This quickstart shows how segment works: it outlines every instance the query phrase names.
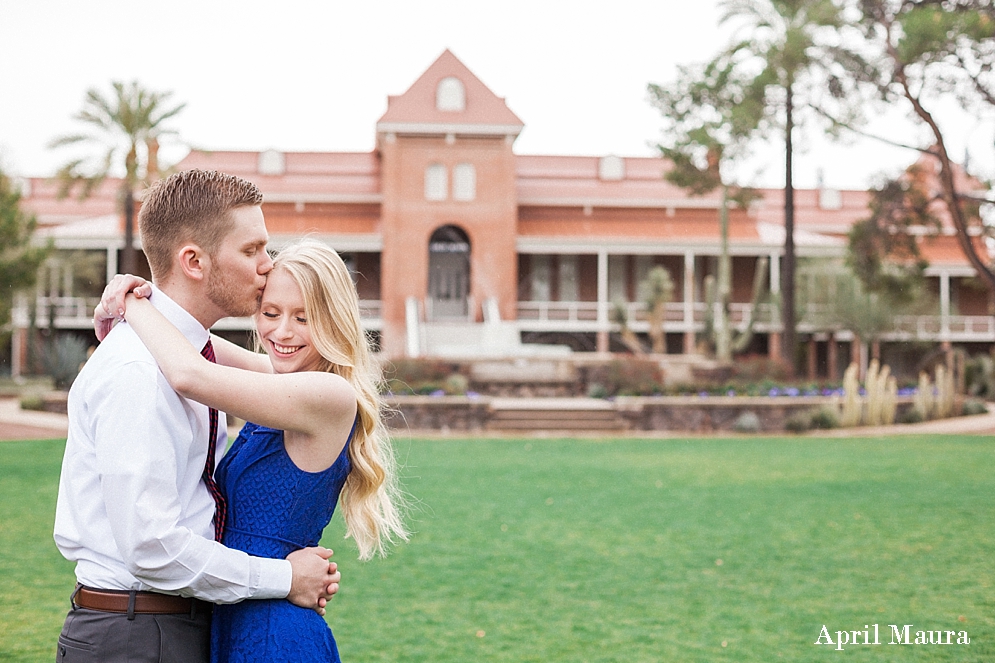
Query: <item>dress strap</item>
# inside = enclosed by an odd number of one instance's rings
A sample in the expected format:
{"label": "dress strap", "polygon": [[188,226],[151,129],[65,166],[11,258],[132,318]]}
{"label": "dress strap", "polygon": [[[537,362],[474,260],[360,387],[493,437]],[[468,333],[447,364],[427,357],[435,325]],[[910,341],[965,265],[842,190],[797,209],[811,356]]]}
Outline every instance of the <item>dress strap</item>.
{"label": "dress strap", "polygon": [[346,444],[347,445],[353,440],[359,421],[359,415],[357,411],[351,430],[347,439]]}

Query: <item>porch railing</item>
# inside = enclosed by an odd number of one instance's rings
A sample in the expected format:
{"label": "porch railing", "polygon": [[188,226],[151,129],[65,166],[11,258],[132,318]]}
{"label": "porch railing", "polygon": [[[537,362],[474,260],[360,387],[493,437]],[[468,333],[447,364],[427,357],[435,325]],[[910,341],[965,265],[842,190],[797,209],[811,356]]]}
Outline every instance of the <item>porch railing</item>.
{"label": "porch railing", "polygon": [[[598,302],[589,302],[519,301],[518,306],[518,321],[565,322],[596,322],[598,318]],[[746,324],[752,315],[758,316],[755,322],[763,324],[772,324],[775,312],[773,306],[764,304],[755,308],[749,304],[731,303],[730,308],[730,318],[733,325]],[[683,302],[670,302],[665,307],[664,323],[685,323],[704,324],[707,311],[707,304],[698,302],[692,304],[690,321],[685,316],[685,306]],[[637,327],[649,322],[650,315],[645,305],[640,302],[630,302],[625,304],[627,320]],[[610,302],[609,310],[615,306]]]}
{"label": "porch railing", "polygon": [[[995,316],[955,316],[923,315],[919,316],[897,316],[894,320],[894,328],[883,335],[889,340],[941,340],[991,342],[995,341]],[[519,301],[518,306],[518,321],[523,330],[591,332],[599,331],[598,302]],[[666,305],[664,324],[666,329],[672,332],[689,332],[703,329],[706,319],[707,303],[696,302],[685,308],[684,302],[671,302]],[[779,331],[781,327],[775,305],[764,304],[754,307],[748,303],[731,303],[730,308],[730,324],[741,329],[754,316],[755,329],[762,332]],[[649,327],[649,313],[642,302],[630,302],[625,304],[629,325],[635,332],[646,332]],[[838,326],[813,321],[826,319],[816,311],[801,312],[799,328],[806,332],[826,332],[836,330]],[[606,304],[609,312],[615,304]]]}

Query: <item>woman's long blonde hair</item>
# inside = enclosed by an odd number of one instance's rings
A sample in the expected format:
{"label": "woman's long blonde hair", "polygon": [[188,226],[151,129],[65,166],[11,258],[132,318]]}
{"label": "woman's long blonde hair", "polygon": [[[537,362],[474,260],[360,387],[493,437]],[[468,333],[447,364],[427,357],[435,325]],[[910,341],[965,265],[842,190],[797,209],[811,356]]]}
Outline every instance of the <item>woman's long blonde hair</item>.
{"label": "woman's long blonde hair", "polygon": [[274,260],[274,269],[285,269],[299,286],[305,303],[305,311],[313,345],[325,361],[319,370],[335,373],[349,382],[357,395],[357,424],[348,451],[351,467],[341,495],[341,506],[347,528],[346,535],[357,542],[360,559],[366,560],[376,555],[385,556],[387,547],[398,539],[407,540],[409,536],[401,516],[403,501],[398,484],[396,462],[382,415],[383,407],[379,391],[383,375],[371,356],[367,337],[361,325],[357,291],[346,266],[335,250],[317,241],[306,239],[290,245],[280,251]]}

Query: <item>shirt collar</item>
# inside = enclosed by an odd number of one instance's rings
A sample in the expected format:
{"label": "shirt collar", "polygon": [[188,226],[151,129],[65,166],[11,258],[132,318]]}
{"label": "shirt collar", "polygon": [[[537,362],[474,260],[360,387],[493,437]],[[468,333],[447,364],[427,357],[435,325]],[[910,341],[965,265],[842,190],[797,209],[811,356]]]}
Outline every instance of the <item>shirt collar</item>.
{"label": "shirt collar", "polygon": [[188,312],[152,283],[153,296],[150,297],[150,301],[157,310],[182,333],[187,340],[199,350],[206,344],[210,337],[210,333]]}

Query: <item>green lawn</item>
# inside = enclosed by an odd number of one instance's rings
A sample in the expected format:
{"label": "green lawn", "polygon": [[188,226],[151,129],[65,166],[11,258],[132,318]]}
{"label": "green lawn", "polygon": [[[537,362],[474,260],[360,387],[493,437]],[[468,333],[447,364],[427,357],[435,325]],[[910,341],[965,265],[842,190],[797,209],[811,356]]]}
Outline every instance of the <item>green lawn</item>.
{"label": "green lawn", "polygon": [[[353,543],[341,541],[341,521],[333,521],[324,543],[333,548],[345,578],[328,614],[345,662],[594,661],[990,661],[995,660],[995,601],[991,598],[995,552],[995,442],[985,437],[936,436],[875,439],[750,438],[731,440],[576,440],[398,441],[408,489],[418,503],[411,519],[415,537],[386,560],[357,563]],[[0,662],[49,660],[66,606],[73,573],[51,544],[51,526],[62,445],[58,442],[0,442]],[[891,641],[889,624],[913,624],[912,630],[967,630],[971,645],[846,646],[845,652],[814,643],[822,630],[862,630],[879,623],[882,643]]]}

